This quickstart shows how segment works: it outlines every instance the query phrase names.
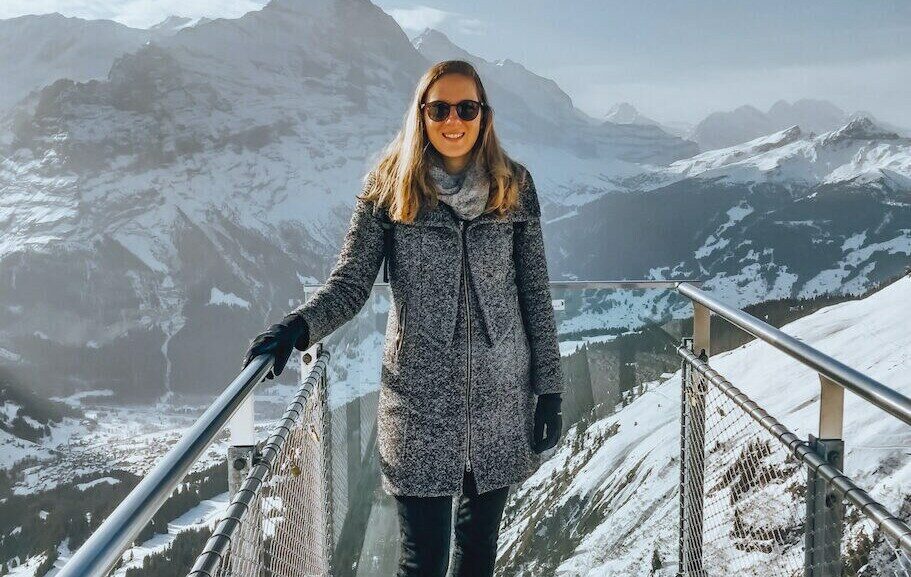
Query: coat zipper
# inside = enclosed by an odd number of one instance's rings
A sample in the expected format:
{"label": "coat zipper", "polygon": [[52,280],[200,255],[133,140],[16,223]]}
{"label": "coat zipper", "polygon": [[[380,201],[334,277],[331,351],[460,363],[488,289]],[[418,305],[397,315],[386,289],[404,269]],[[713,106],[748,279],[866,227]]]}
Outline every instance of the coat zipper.
{"label": "coat zipper", "polygon": [[463,265],[467,327],[467,361],[466,365],[467,375],[467,387],[466,402],[467,424],[466,466],[466,471],[472,471],[470,457],[471,428],[470,405],[471,377],[471,319],[469,293],[469,281],[467,251],[467,239],[465,221],[461,221],[463,249]]}

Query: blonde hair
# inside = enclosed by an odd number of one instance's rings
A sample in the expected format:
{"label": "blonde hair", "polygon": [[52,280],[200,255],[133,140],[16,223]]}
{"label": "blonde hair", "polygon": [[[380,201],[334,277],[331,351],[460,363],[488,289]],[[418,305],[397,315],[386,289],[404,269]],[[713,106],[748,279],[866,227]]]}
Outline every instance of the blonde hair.
{"label": "blonde hair", "polygon": [[368,175],[368,183],[373,175],[372,183],[359,198],[376,202],[379,206],[387,207],[390,219],[400,222],[413,222],[423,202],[428,202],[430,207],[435,207],[438,201],[433,181],[428,172],[428,148],[433,146],[427,137],[420,105],[432,84],[445,74],[461,74],[475,80],[480,101],[486,105],[482,110],[480,133],[471,153],[474,161],[484,163],[491,186],[486,211],[494,211],[499,218],[519,205],[519,178],[517,164],[505,154],[500,145],[493,126],[494,111],[490,105],[482,83],[475,69],[470,63],[459,60],[446,60],[433,65],[421,77],[415,89],[412,100],[403,118],[403,126],[381,153],[380,159]]}

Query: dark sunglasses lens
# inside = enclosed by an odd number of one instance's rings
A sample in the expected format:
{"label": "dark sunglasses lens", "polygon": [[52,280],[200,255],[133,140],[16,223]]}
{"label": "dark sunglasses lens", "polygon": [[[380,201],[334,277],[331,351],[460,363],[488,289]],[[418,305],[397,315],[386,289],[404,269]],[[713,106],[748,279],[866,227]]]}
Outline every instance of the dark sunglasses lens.
{"label": "dark sunglasses lens", "polygon": [[434,121],[441,121],[445,119],[449,116],[450,106],[448,103],[442,102],[436,102],[428,105],[427,107],[430,118]]}
{"label": "dark sunglasses lens", "polygon": [[478,102],[468,101],[462,101],[457,106],[457,112],[460,118],[467,121],[473,120],[478,116],[480,109]]}

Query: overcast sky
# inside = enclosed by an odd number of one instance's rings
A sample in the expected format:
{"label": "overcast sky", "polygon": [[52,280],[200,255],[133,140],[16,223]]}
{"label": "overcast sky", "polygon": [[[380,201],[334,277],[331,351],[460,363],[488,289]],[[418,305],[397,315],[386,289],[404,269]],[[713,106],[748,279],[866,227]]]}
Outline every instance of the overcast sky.
{"label": "overcast sky", "polygon": [[[423,0],[419,3],[402,0],[381,0],[375,3],[394,16],[411,38],[428,26],[438,28],[465,49],[488,60],[509,58],[558,83],[581,109],[599,118],[615,103],[629,101],[646,115],[661,121],[698,121],[710,112],[751,104],[765,111],[776,99],[825,98],[849,112],[865,110],[888,122],[911,127],[911,0],[687,0],[574,0],[566,3],[547,0]],[[69,16],[113,19],[134,27],[148,27],[169,15],[235,17],[263,6],[265,0],[0,0],[0,18],[57,11]]]}

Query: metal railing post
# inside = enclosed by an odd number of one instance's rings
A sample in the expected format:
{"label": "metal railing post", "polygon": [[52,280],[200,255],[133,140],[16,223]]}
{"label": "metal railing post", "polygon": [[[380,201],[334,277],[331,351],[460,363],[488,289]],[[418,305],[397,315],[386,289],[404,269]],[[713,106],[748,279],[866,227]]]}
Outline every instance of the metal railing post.
{"label": "metal railing post", "polygon": [[323,493],[326,499],[324,512],[326,521],[325,525],[326,537],[324,544],[324,557],[326,561],[326,576],[334,575],[334,568],[335,560],[333,555],[335,539],[334,513],[333,474],[334,465],[332,457],[332,441],[333,443],[331,412],[328,399],[328,372],[323,372],[319,399],[322,415],[322,430],[320,438],[322,451],[323,465]]}
{"label": "metal railing post", "polygon": [[[807,519],[805,526],[805,565],[804,576],[809,577],[840,577],[842,573],[841,543],[844,527],[844,503],[836,494],[834,488],[812,468],[808,468],[806,498]],[[826,462],[840,470],[844,470],[844,443],[843,439],[844,389],[825,376],[820,374],[819,437],[810,436],[809,447]]]}
{"label": "metal railing post", "polygon": [[711,310],[703,304],[693,301],[694,310],[693,325],[693,352],[698,357],[704,352],[707,361],[710,354],[711,328],[710,320],[711,318]]}
{"label": "metal railing post", "polygon": [[251,468],[255,443],[254,416],[254,399],[252,394],[240,406],[228,423],[230,434],[229,446],[227,451],[228,473],[228,484],[229,498],[233,497]]}
{"label": "metal railing post", "polygon": [[[686,470],[687,448],[686,442],[687,422],[687,400],[688,364],[684,358],[681,362],[681,383],[680,422],[680,463],[678,495],[679,506],[678,533],[678,567],[677,576],[682,577],[684,573],[687,524],[686,507]],[[692,350],[692,337],[682,337],[681,346]]]}
{"label": "metal railing post", "polygon": [[[241,405],[228,424],[230,435],[227,453],[229,502],[235,497],[253,466],[256,458],[255,413],[254,395],[252,393]],[[247,515],[240,525],[237,538],[231,542],[230,557],[232,564],[232,575],[239,577],[253,577],[259,573],[259,560],[254,564],[246,561],[253,561],[257,554],[258,549],[254,544],[256,531],[249,519],[258,519],[255,512]],[[251,508],[256,509],[258,501],[251,503]]]}
{"label": "metal railing post", "polygon": [[[683,575],[701,577],[705,575],[703,564],[704,491],[705,421],[705,406],[708,383],[704,377],[687,370],[684,385],[686,405],[684,452],[686,457],[682,465],[684,469],[684,494],[685,518],[683,530],[683,564],[680,570]],[[711,311],[702,304],[694,302],[693,333],[691,344],[693,353],[707,362],[710,349],[711,336],[710,329]]]}
{"label": "metal railing post", "polygon": [[844,407],[844,389],[824,375],[819,375],[820,386],[819,424],[818,435],[819,439],[842,439],[843,433]]}

